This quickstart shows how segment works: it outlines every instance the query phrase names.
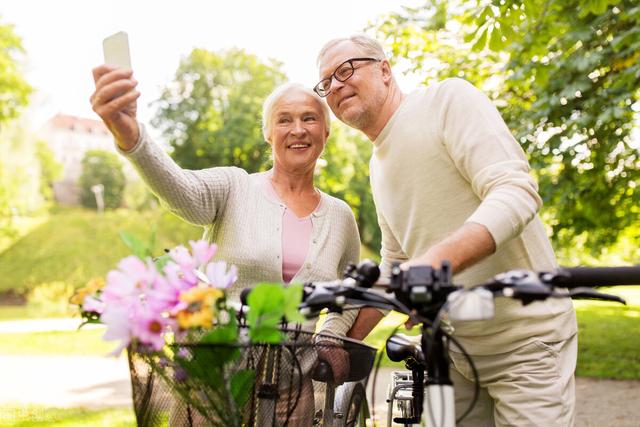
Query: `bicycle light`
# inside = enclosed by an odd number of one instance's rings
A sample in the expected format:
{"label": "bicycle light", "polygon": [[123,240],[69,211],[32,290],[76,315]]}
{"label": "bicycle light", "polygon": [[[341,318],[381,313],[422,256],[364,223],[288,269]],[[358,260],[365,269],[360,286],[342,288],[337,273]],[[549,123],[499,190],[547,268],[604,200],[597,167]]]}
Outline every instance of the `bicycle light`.
{"label": "bicycle light", "polygon": [[488,290],[481,288],[477,288],[472,290],[458,290],[448,295],[447,299],[449,316],[451,320],[458,321],[485,320],[490,319],[494,317],[494,305],[493,294]]}

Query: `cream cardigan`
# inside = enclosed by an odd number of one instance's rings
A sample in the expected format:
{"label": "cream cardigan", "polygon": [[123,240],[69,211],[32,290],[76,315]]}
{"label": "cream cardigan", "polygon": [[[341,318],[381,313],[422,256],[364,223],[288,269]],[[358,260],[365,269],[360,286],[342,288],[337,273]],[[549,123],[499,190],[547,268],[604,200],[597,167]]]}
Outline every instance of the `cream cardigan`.
{"label": "cream cardigan", "polygon": [[[282,219],[285,206],[267,197],[261,185],[259,174],[249,174],[238,167],[216,167],[200,170],[188,170],[180,168],[160,147],[151,140],[143,125],[140,124],[140,138],[135,147],[128,152],[120,151],[131,162],[150,189],[170,211],[188,222],[204,227],[204,238],[219,245],[216,257],[238,267],[238,280],[229,291],[231,300],[237,300],[242,289],[260,282],[282,282]],[[303,266],[290,282],[297,283],[334,280],[341,277],[347,263],[359,261],[360,240],[355,218],[349,206],[343,201],[321,192],[322,201],[318,209],[311,216],[313,227],[309,250]],[[329,315],[323,329],[344,336],[357,316],[357,311],[346,311],[343,316]]]}

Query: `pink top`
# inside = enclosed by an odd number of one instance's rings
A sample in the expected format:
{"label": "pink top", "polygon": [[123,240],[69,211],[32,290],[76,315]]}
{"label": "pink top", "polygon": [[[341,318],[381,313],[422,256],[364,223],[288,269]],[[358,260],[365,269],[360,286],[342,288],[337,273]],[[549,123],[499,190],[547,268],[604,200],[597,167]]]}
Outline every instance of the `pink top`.
{"label": "pink top", "polygon": [[[282,224],[282,275],[285,283],[289,283],[303,265],[307,255],[312,234],[313,226],[311,215],[302,218],[298,218],[293,211],[289,209],[281,200],[277,194],[270,179],[270,174],[264,174],[263,187],[268,198],[282,205],[284,209]],[[316,212],[322,203],[323,198],[313,211]]]}

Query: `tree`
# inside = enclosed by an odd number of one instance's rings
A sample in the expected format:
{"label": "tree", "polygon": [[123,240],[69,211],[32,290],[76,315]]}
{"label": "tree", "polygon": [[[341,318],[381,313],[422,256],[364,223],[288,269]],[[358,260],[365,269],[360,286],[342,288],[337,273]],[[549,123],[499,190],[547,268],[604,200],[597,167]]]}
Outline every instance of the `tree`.
{"label": "tree", "polygon": [[24,216],[32,215],[40,210],[43,206],[43,198],[40,191],[41,174],[36,153],[35,137],[28,131],[26,124],[21,120],[12,120],[0,129],[0,237],[8,236],[15,237],[18,230],[14,219]]}
{"label": "tree", "polygon": [[478,0],[473,2],[432,0],[422,6],[383,17],[377,25],[379,37],[385,40],[393,55],[408,59],[404,64],[408,70],[424,76],[425,82],[455,76],[464,77],[484,90],[494,100],[517,139],[522,144],[539,179],[540,191],[546,205],[554,240],[566,246],[582,235],[586,236],[585,244],[595,251],[616,241],[621,230],[638,223],[640,214],[640,142],[636,136],[640,94],[640,8],[635,0]]}
{"label": "tree", "polygon": [[96,200],[92,187],[99,184],[103,184],[103,190],[104,206],[107,208],[116,208],[121,205],[123,197],[125,185],[125,177],[122,164],[120,160],[116,154],[102,150],[91,150],[86,152],[82,162],[82,173],[79,181],[81,189],[81,202],[83,206],[95,209],[97,207]]}
{"label": "tree", "polygon": [[24,53],[21,40],[14,32],[12,25],[0,24],[0,125],[19,116],[21,109],[27,105],[32,88],[23,77],[19,67],[20,62]]}
{"label": "tree", "polygon": [[55,160],[53,153],[48,144],[44,141],[39,140],[36,144],[36,150],[35,154],[38,160],[40,167],[40,192],[45,200],[50,202],[53,201],[53,183],[62,177],[63,170],[63,166]]}
{"label": "tree", "polygon": [[34,194],[23,194],[31,181],[30,174],[20,174],[23,159],[17,157],[17,164],[12,161],[14,156],[12,148],[22,149],[22,145],[13,136],[15,126],[4,126],[19,116],[21,108],[27,105],[32,89],[22,76],[19,66],[24,50],[19,37],[15,34],[11,25],[0,24],[0,131],[4,131],[0,135],[0,165],[0,237],[14,235],[16,231],[13,221],[18,212],[23,213],[33,208]]}
{"label": "tree", "polygon": [[276,85],[284,82],[285,76],[280,70],[280,64],[274,61],[267,63],[262,62],[255,56],[238,49],[216,53],[201,49],[194,49],[188,57],[182,61],[176,73],[175,80],[164,89],[158,102],[159,108],[152,124],[160,128],[173,149],[172,156],[183,168],[200,169],[214,166],[233,165],[243,168],[250,173],[266,168],[268,150],[261,131],[261,110],[263,101]]}

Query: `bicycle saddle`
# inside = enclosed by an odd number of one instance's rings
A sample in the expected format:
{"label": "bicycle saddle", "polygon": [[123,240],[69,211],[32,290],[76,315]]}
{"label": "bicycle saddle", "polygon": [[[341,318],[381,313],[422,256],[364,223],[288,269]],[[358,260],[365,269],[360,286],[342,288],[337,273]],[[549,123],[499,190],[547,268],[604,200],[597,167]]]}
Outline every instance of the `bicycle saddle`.
{"label": "bicycle saddle", "polygon": [[421,336],[411,336],[403,334],[395,334],[386,341],[386,349],[387,355],[391,361],[399,362],[409,358],[413,358],[420,363],[424,363],[425,361],[421,346]]}

